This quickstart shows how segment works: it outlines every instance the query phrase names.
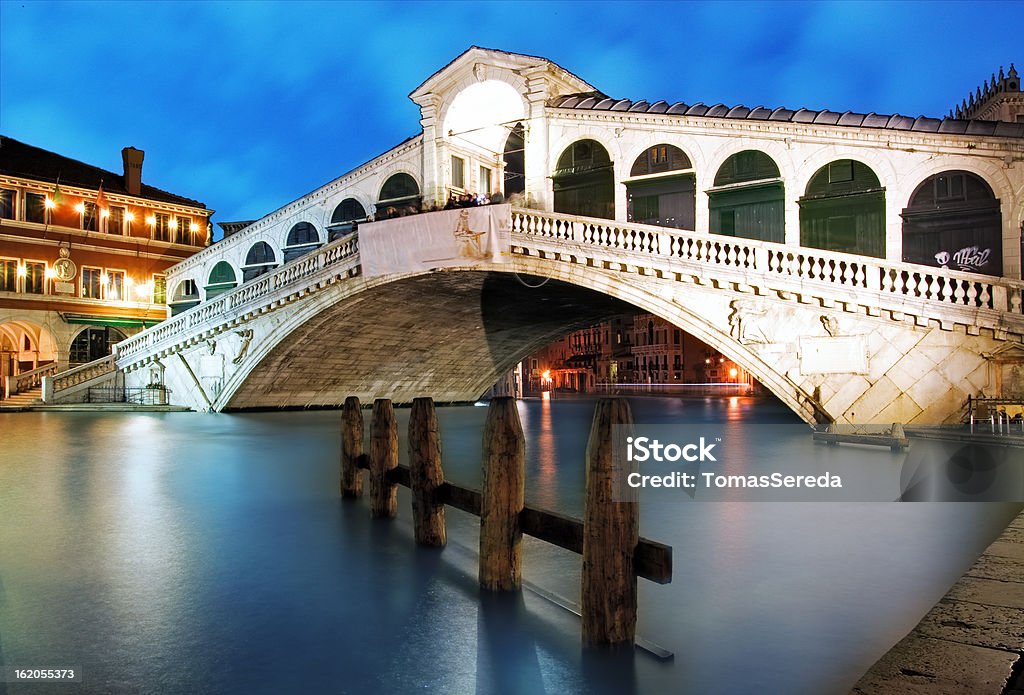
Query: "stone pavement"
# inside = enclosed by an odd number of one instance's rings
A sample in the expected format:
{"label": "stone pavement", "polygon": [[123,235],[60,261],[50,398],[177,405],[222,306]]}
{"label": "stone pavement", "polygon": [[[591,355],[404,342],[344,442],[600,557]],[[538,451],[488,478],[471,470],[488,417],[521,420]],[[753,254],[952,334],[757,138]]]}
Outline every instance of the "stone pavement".
{"label": "stone pavement", "polygon": [[1024,512],[1014,519],[1001,536],[989,546],[970,569],[904,639],[899,642],[858,681],[851,692],[858,695],[1024,695],[1024,558],[1024,517]]}

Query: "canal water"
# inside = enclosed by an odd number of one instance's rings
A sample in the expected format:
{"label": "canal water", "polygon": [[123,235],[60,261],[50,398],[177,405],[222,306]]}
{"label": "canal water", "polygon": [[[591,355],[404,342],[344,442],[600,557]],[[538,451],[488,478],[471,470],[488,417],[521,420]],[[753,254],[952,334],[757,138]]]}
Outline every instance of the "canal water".
{"label": "canal water", "polygon": [[[675,653],[663,662],[642,651],[613,654],[581,650],[579,618],[529,589],[512,598],[481,595],[476,587],[476,518],[448,509],[450,545],[442,551],[416,548],[412,543],[408,493],[402,489],[398,521],[370,521],[365,501],[346,503],[338,498],[339,412],[247,413],[243,414],[24,413],[0,414],[0,666],[6,675],[14,668],[76,668],[82,681],[71,685],[0,683],[0,695],[27,693],[427,693],[495,695],[762,692],[819,695],[846,693],[862,672],[909,630],[1018,511],[1013,505],[966,503],[695,502],[676,494],[641,494],[641,534],[674,546],[674,581],[666,586],[640,581],[639,635]],[[527,499],[534,505],[578,516],[582,515],[583,455],[594,406],[593,400],[521,401],[520,411],[527,438]],[[740,398],[637,398],[631,402],[638,423],[799,424],[783,405],[771,400]],[[439,408],[447,478],[468,485],[479,484],[480,439],[486,407]],[[529,584],[577,602],[580,557],[527,538],[523,568]],[[806,433],[794,441],[791,428],[759,427],[760,459],[792,455],[793,447],[814,447]],[[855,460],[889,456],[854,447],[820,448],[816,450]],[[403,455],[408,410],[399,410]]]}

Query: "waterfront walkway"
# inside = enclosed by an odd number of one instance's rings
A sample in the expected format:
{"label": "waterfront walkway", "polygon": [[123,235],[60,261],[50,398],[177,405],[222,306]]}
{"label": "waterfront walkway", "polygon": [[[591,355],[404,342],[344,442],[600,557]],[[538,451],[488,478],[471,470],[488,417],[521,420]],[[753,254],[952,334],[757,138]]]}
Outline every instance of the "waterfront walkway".
{"label": "waterfront walkway", "polygon": [[899,642],[858,681],[851,693],[856,695],[1024,695],[1024,539],[1024,513],[1020,513],[1010,524],[1001,536],[989,546],[968,571],[904,639]]}

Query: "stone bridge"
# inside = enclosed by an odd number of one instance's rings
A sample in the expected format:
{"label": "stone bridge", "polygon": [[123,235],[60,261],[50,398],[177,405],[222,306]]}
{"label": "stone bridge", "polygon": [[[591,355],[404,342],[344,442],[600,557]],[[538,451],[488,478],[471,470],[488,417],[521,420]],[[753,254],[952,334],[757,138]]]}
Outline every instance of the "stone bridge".
{"label": "stone bridge", "polygon": [[[656,314],[735,360],[807,422],[935,424],[959,420],[967,397],[1016,387],[1024,357],[1021,282],[918,265],[766,242],[518,208],[494,206],[509,228],[507,248],[499,262],[366,274],[360,252],[361,238],[383,222],[370,224],[118,344],[115,359],[127,387],[166,384],[173,403],[203,410],[341,405],[348,395],[406,402],[427,394],[439,402],[473,401],[526,355],[562,334],[632,308]],[[404,217],[404,225],[426,225],[447,211]]]}

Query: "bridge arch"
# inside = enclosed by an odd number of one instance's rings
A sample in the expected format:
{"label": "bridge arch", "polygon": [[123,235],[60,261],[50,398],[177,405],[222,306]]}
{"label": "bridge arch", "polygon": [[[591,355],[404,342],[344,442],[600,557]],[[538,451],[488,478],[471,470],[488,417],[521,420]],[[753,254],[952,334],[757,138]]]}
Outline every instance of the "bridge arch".
{"label": "bridge arch", "polygon": [[525,81],[504,70],[482,71],[479,75],[465,80],[455,89],[449,92],[439,111],[439,121],[442,125],[442,134],[447,141],[461,149],[469,149],[483,156],[501,151],[509,131],[504,124],[524,121],[529,115],[529,105],[523,96],[526,89]]}
{"label": "bridge arch", "polygon": [[855,159],[844,158],[833,160],[816,170],[807,182],[803,195],[797,200],[800,207],[800,246],[806,247],[882,258],[886,257],[886,210],[885,190],[878,176],[871,167]]}
{"label": "bridge arch", "polygon": [[327,241],[329,242],[352,231],[357,223],[367,219],[372,205],[366,197],[353,191],[346,191],[345,197],[324,215],[324,228],[327,234]]}
{"label": "bridge arch", "polygon": [[990,185],[981,176],[962,170],[947,170],[929,176],[917,186],[903,212],[903,261],[927,265],[949,267],[965,271],[997,276],[1003,273],[1003,228],[1000,203]]}
{"label": "bridge arch", "polygon": [[998,164],[973,158],[945,155],[931,158],[902,174],[900,212],[907,207],[914,193],[923,182],[930,177],[947,170],[960,170],[976,175],[988,185],[999,200],[1003,227],[1002,236],[1004,265],[999,275],[1019,278],[1022,270],[1020,263],[1012,264],[1021,247],[1021,236],[1024,223],[1024,184],[1016,191],[1007,174],[1007,170]]}
{"label": "bridge arch", "polygon": [[745,149],[733,153],[725,158],[715,170],[708,193],[709,229],[710,233],[783,243],[785,239],[786,180],[778,163],[770,154],[759,149]]}
{"label": "bridge arch", "polygon": [[577,139],[563,149],[557,159],[552,174],[555,212],[574,214],[598,218],[616,219],[615,194],[616,168],[616,161],[603,144],[592,138],[586,137]]}
{"label": "bridge arch", "polygon": [[[308,379],[299,389],[306,400],[293,405],[337,404],[353,393],[364,399],[389,393],[398,402],[429,394],[439,401],[472,401],[516,363],[560,335],[634,308],[660,317],[737,362],[808,422],[828,419],[811,398],[767,363],[752,349],[703,317],[701,295],[678,291],[668,296],[650,292],[624,274],[582,278],[572,265],[533,257],[518,257],[508,270],[554,281],[544,291],[525,288],[511,272],[486,272],[468,269],[371,278],[357,277],[320,293],[275,324],[274,330],[253,343],[239,369],[227,378],[214,406],[217,410],[258,405],[261,394],[275,391],[280,373],[289,369],[289,384]],[[331,354],[345,355],[346,369],[331,368]],[[380,305],[392,307],[408,306],[408,310],[380,312]],[[409,373],[409,364],[421,365],[422,372]]]}
{"label": "bridge arch", "polygon": [[228,260],[224,259],[213,264],[206,276],[206,283],[203,289],[204,296],[207,301],[233,289],[238,286],[241,273]]}
{"label": "bridge arch", "polygon": [[666,142],[657,142],[642,150],[634,160],[626,178],[627,221],[690,230],[696,229],[696,188],[694,167],[691,159],[680,147]]}
{"label": "bridge arch", "polygon": [[182,312],[200,303],[201,299],[201,295],[199,289],[200,285],[195,278],[190,275],[177,281],[169,295],[168,305],[171,312],[172,316]]}
{"label": "bridge arch", "polygon": [[388,208],[395,208],[397,213],[399,208],[412,206],[419,210],[422,199],[422,189],[419,180],[413,172],[400,169],[389,173],[385,176],[377,195],[375,206],[377,219],[386,219]]}
{"label": "bridge arch", "polygon": [[315,224],[306,220],[301,220],[289,226],[287,235],[281,245],[284,262],[287,262],[316,249],[324,243],[323,237]]}
{"label": "bridge arch", "polygon": [[280,251],[276,250],[267,240],[258,240],[251,244],[246,252],[241,268],[244,282],[251,280],[272,270],[280,264]]}

